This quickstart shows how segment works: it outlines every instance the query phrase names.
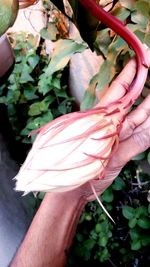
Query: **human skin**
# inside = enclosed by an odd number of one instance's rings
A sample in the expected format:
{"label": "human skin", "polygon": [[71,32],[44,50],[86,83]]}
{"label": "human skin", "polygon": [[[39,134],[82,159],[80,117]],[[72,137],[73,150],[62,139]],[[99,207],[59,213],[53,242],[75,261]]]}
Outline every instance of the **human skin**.
{"label": "human skin", "polygon": [[[81,187],[73,191],[62,193],[47,193],[39,209],[36,214],[26,235],[14,259],[10,265],[10,267],[46,267],[50,266],[55,267],[62,267],[66,265],[68,252],[72,242],[81,213],[86,203],[94,199],[94,197],[91,191],[89,184],[86,184]],[[118,148],[115,152],[107,167],[103,181],[95,181],[94,186],[99,196],[108,186],[109,186],[119,173],[124,165],[136,155],[146,150],[150,145],[150,94],[139,106],[126,117],[120,135]],[[132,59],[126,66],[118,77],[106,91],[105,95],[101,96],[101,104],[104,105],[108,104],[112,99],[115,101],[124,95],[127,87],[132,81],[136,71],[136,65],[135,60]],[[150,65],[150,49],[146,50],[149,67]]]}

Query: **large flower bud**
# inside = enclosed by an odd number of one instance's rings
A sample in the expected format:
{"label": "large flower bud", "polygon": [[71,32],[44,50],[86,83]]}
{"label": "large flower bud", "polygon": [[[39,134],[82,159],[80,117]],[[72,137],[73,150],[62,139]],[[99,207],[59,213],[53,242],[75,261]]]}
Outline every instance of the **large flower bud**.
{"label": "large flower bud", "polygon": [[108,114],[104,108],[96,108],[85,112],[76,112],[62,116],[47,124],[45,126],[38,130],[39,133],[27,158],[16,177],[17,182],[16,189],[27,193],[31,191],[54,191],[58,192],[71,190],[93,179],[102,179],[103,174],[111,154],[113,146],[115,145],[118,138],[117,130],[118,126],[118,122],[115,123],[111,115]]}

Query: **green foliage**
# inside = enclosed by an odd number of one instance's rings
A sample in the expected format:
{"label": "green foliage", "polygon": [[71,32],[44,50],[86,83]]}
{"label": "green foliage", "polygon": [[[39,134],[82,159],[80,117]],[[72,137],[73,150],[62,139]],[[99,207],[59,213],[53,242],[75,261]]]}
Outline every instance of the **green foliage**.
{"label": "green foliage", "polygon": [[74,98],[69,96],[67,92],[67,66],[70,58],[74,53],[83,51],[86,47],[83,43],[80,43],[73,40],[59,40],[55,42],[55,48],[50,57],[47,55],[43,45],[39,43],[38,39],[31,35],[21,34],[11,36],[11,41],[13,42],[16,59],[16,63],[14,69],[7,82],[0,87],[0,103],[7,105],[8,116],[15,134],[17,140],[21,140],[21,142],[30,143],[34,137],[27,137],[30,132],[42,126],[53,119],[63,114],[65,114],[71,111],[74,100]]}
{"label": "green foliage", "polygon": [[136,171],[136,165],[129,163],[112,185],[105,191],[101,197],[102,202],[115,221],[115,225],[111,222],[107,216],[99,206],[96,201],[89,203],[86,207],[84,212],[81,217],[76,237],[73,245],[69,262],[68,267],[93,266],[134,266],[138,260],[140,267],[143,262],[143,264],[148,267],[150,260],[149,254],[150,236],[150,205],[147,200],[147,191],[150,181],[148,176],[141,172],[140,176],[142,187],[139,187],[138,183],[133,181],[133,175],[138,181],[139,177],[135,177]]}

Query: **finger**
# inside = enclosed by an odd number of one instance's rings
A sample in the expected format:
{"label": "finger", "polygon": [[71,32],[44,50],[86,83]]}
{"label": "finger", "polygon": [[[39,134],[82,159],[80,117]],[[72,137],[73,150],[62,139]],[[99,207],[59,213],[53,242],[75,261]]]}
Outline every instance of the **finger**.
{"label": "finger", "polygon": [[150,115],[150,95],[148,95],[146,99],[133,111],[127,116],[123,124],[123,126],[120,133],[120,141],[122,141],[126,139],[132,135],[136,128],[141,126],[147,120]]}
{"label": "finger", "polygon": [[130,137],[120,143],[117,151],[112,159],[111,159],[109,167],[114,168],[118,168],[122,166],[123,166],[134,157],[148,149],[150,146],[150,117],[149,117],[146,122],[144,122],[143,126],[138,129],[139,128],[137,128],[135,133]]}
{"label": "finger", "polygon": [[[101,106],[102,105],[105,105],[117,100],[124,96],[130,85],[133,80],[136,73],[136,62],[135,58],[132,58],[127,64],[118,76],[112,83],[110,86],[103,95],[100,101]],[[146,53],[148,61],[149,67],[150,65],[150,49],[149,49],[144,46],[145,48]]]}
{"label": "finger", "polygon": [[135,59],[131,59],[127,64],[122,71],[118,76],[112,83],[103,96],[101,100],[100,100],[102,105],[105,105],[117,100],[124,96],[124,93],[125,95],[127,89],[131,83],[135,75],[136,71],[136,63]]}

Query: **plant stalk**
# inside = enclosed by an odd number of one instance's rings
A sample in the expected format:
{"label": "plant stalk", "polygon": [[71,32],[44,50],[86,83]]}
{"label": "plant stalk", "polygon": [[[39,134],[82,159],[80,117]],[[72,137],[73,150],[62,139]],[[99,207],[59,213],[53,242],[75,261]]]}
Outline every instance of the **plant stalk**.
{"label": "plant stalk", "polygon": [[128,102],[130,101],[130,106],[132,105],[139,96],[143,88],[147,75],[147,71],[148,67],[147,60],[145,54],[145,50],[142,43],[140,41],[136,36],[136,35],[129,30],[120,20],[104,10],[99,4],[97,4],[95,0],[79,0],[82,5],[94,16],[101,21],[125,40],[128,44],[134,51],[136,56],[137,68],[137,72],[135,77],[132,83],[129,87],[128,89],[129,93],[122,98],[121,102],[127,101],[126,105],[129,106]]}

